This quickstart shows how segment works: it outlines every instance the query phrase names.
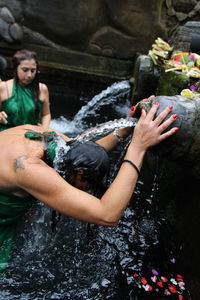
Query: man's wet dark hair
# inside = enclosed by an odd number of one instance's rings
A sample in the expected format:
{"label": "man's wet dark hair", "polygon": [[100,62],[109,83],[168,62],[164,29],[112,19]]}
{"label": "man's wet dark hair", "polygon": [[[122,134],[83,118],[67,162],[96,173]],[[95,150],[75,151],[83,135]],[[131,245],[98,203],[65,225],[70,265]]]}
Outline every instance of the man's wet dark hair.
{"label": "man's wet dark hair", "polygon": [[69,182],[72,175],[76,175],[77,171],[81,170],[85,171],[82,176],[82,180],[87,182],[92,186],[92,190],[97,193],[100,190],[104,190],[106,185],[107,177],[110,165],[109,157],[107,153],[103,147],[91,141],[83,142],[76,141],[72,141],[67,143],[71,149],[66,152],[61,150],[62,153],[59,153],[59,158],[61,158],[58,165],[58,171],[65,180]]}

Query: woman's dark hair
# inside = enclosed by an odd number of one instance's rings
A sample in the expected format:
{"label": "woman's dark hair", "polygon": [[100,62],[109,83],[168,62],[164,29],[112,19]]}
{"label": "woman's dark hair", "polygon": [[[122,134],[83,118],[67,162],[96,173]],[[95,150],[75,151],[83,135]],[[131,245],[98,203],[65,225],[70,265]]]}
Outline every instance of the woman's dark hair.
{"label": "woman's dark hair", "polygon": [[107,153],[103,147],[91,141],[83,142],[73,141],[66,144],[70,146],[70,150],[67,151],[67,153],[60,151],[63,153],[59,153],[59,162],[58,171],[65,180],[69,182],[72,175],[76,175],[78,170],[83,170],[84,172],[82,176],[82,180],[85,181],[91,185],[94,192],[98,192],[105,189],[106,182],[110,164],[109,158]]}
{"label": "woman's dark hair", "polygon": [[[17,73],[17,68],[20,64],[22,61],[27,60],[32,60],[32,58],[35,62],[38,70],[38,61],[36,52],[25,49],[23,49],[18,51],[13,55],[12,60],[12,62],[14,74],[14,78],[17,83],[19,82],[19,79]],[[36,70],[36,74],[33,80],[30,85],[30,87],[32,95],[35,105],[35,110],[36,116],[38,115],[39,111],[38,103],[39,95],[39,86],[38,73]]]}

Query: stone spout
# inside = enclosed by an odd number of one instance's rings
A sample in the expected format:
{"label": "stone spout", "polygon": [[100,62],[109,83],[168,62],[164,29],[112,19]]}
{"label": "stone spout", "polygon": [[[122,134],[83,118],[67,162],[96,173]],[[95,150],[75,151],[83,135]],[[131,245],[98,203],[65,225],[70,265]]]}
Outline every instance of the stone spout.
{"label": "stone spout", "polygon": [[171,127],[178,127],[179,131],[171,137],[167,139],[151,150],[158,154],[158,155],[181,164],[182,167],[184,167],[186,172],[198,179],[200,179],[200,98],[191,99],[187,98],[177,95],[178,96],[157,96],[152,100],[148,101],[140,102],[136,110],[136,117],[139,117],[141,108],[143,108],[148,112],[153,103],[159,102],[158,114],[165,108],[169,105],[173,106],[172,112],[168,115],[178,114],[178,117],[172,125]]}

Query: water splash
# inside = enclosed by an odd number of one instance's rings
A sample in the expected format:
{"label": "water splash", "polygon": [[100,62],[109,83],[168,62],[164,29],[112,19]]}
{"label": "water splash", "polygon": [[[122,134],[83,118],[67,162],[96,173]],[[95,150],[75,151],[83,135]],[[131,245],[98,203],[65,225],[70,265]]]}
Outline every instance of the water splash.
{"label": "water splash", "polygon": [[[66,145],[66,143],[64,139],[62,137],[58,136],[57,139],[56,153],[55,157],[53,161],[53,165],[54,169],[58,172],[59,170],[59,166],[61,159],[60,160],[61,154],[62,152],[62,154],[65,153],[65,154],[70,150],[70,146],[68,145]],[[62,176],[61,172],[60,175]]]}
{"label": "water splash", "polygon": [[87,130],[80,135],[79,135],[74,139],[81,140],[89,140],[94,138],[96,139],[106,135],[113,131],[113,130],[118,128],[133,127],[136,125],[138,119],[132,118],[127,119],[121,118],[120,119],[106,122],[101,124],[99,124],[96,126]]}
{"label": "water splash", "polygon": [[[94,97],[85,105],[84,105],[74,117],[72,121],[67,120],[64,116],[57,119],[52,120],[50,126],[51,128],[66,134],[70,136],[79,134],[86,129],[91,126],[91,118],[95,118],[93,119],[96,120],[99,110],[107,105],[110,106],[109,107],[113,105],[113,111],[115,111],[117,115],[126,115],[128,111],[128,107],[129,103],[127,101],[130,91],[130,85],[128,81],[123,81],[115,83]],[[105,117],[105,113],[101,113],[101,120]],[[95,125],[97,122],[95,120]]]}
{"label": "water splash", "polygon": [[117,83],[115,83],[99,94],[92,98],[92,100],[88,102],[88,104],[82,107],[79,111],[74,118],[74,122],[79,125],[81,121],[85,116],[87,113],[87,116],[92,115],[90,114],[94,115],[96,110],[100,108],[99,107],[107,105],[105,104],[109,104],[109,105],[114,102],[119,102],[120,96],[124,100],[128,95],[130,91],[130,85],[129,81],[121,81]]}
{"label": "water splash", "polygon": [[51,128],[62,133],[64,133],[70,136],[79,133],[80,128],[77,127],[73,120],[71,121],[62,116],[56,119],[51,120],[50,127]]}

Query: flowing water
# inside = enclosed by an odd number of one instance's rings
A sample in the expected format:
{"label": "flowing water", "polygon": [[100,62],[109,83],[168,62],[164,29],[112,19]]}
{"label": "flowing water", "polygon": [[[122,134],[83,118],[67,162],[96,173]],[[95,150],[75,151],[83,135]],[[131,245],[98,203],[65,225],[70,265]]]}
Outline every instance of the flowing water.
{"label": "flowing water", "polygon": [[[152,269],[159,269],[160,275],[170,273],[175,264],[175,256],[173,242],[167,244],[161,240],[163,235],[171,236],[171,232],[167,231],[166,221],[159,209],[157,196],[158,188],[155,169],[155,174],[148,192],[144,195],[142,191],[145,184],[142,180],[138,182],[131,204],[126,210],[124,216],[117,227],[113,228],[91,225],[57,214],[39,202],[27,215],[25,221],[21,223],[18,229],[9,266],[4,277],[0,279],[0,300],[48,300],[52,299],[67,300],[127,300],[164,299],[164,293],[157,287],[151,292],[146,292],[140,278],[144,276],[150,280]],[[78,139],[91,139],[105,134],[116,128],[126,126],[135,126],[135,119],[125,120],[130,105],[127,99],[130,91],[128,82],[124,81],[115,84],[95,97],[77,113],[73,120],[67,120],[63,117],[52,121],[51,127],[74,137],[78,134]],[[111,157],[112,164],[110,182],[116,174],[120,158],[124,154],[126,144],[122,144],[114,151]],[[109,113],[108,106],[112,107],[113,122],[108,121],[110,117],[105,112]],[[101,113],[101,122],[95,127],[95,121]],[[173,293],[170,299],[178,299]],[[92,130],[88,130],[90,125],[94,126]],[[81,135],[82,130],[86,130],[85,134]],[[106,106],[103,115],[101,110]]]}

